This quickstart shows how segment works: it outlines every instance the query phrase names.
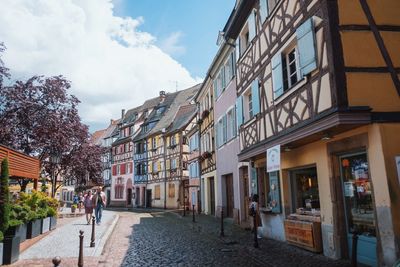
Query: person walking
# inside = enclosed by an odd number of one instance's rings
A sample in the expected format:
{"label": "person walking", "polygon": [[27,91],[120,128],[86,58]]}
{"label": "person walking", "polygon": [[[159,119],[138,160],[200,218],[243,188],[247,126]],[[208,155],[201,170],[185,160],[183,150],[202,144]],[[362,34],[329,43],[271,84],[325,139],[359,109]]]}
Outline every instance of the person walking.
{"label": "person walking", "polygon": [[79,192],[78,199],[78,208],[80,213],[81,211],[81,210],[83,206],[84,196],[83,198],[82,192]]}
{"label": "person walking", "polygon": [[106,205],[106,197],[104,192],[102,192],[102,187],[98,187],[96,192],[92,199],[93,207],[95,207],[95,211],[96,223],[99,225],[101,223],[102,211],[103,209]]}
{"label": "person walking", "polygon": [[89,190],[86,195],[84,199],[85,214],[86,216],[87,224],[89,225],[91,221],[93,210],[93,202],[92,198],[93,198],[91,190]]}

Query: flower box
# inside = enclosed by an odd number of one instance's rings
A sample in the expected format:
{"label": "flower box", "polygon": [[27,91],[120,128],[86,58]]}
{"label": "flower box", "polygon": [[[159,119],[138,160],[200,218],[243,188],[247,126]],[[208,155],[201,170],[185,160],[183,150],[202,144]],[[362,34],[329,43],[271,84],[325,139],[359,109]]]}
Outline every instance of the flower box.
{"label": "flower box", "polygon": [[6,232],[5,235],[6,236],[19,236],[20,238],[20,243],[24,242],[26,240],[27,232],[27,224],[21,224],[21,225],[9,227]]}
{"label": "flower box", "polygon": [[39,236],[41,234],[42,220],[43,219],[38,219],[33,221],[32,221],[28,223],[27,231],[27,235],[26,238],[29,239]]}
{"label": "flower box", "polygon": [[41,234],[43,234],[49,231],[50,229],[50,217],[45,217],[47,218],[42,219],[41,232]]}

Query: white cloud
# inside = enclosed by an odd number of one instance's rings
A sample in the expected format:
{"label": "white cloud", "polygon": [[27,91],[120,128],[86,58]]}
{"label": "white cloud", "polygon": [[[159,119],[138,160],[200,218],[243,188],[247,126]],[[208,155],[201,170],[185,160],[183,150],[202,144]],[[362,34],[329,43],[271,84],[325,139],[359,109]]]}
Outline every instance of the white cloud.
{"label": "white cloud", "polygon": [[176,56],[180,56],[186,53],[186,48],[183,46],[179,44],[181,37],[183,36],[182,32],[178,31],[179,32],[174,32],[171,34],[161,42],[160,46],[162,50],[169,54]]}
{"label": "white cloud", "polygon": [[6,66],[11,69],[14,79],[26,78],[35,74],[52,75],[62,74],[72,81],[72,91],[82,102],[80,106],[80,113],[86,123],[93,125],[107,124],[111,117],[115,118],[119,117],[121,108],[127,109],[141,104],[146,99],[156,96],[160,90],[175,91],[175,84],[170,81],[178,81],[180,89],[188,87],[196,83],[199,79],[192,78],[189,72],[168,54],[181,53],[185,49],[177,44],[181,36],[179,32],[173,34],[164,42],[165,46],[161,49],[155,45],[155,38],[149,33],[143,32],[138,29],[143,22],[143,18],[118,17],[113,14],[113,4],[111,0],[1,0],[0,14],[0,40],[6,44],[7,49],[3,56]]}

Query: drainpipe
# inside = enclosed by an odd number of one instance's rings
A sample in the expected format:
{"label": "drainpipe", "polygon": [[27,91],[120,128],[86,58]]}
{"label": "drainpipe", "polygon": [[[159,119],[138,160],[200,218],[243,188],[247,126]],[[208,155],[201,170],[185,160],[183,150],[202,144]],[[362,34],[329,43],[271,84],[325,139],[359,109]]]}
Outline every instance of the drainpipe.
{"label": "drainpipe", "polygon": [[166,188],[167,184],[167,179],[166,162],[166,156],[167,150],[166,143],[165,128],[163,129],[162,130],[163,145],[164,149],[163,153],[164,163],[164,209],[167,209],[167,192]]}
{"label": "drainpipe", "polygon": [[[199,196],[198,196],[200,200],[199,215],[202,211],[203,202],[204,200],[202,198],[202,180],[201,176],[202,172],[201,151],[201,125],[198,123],[197,123],[198,133],[198,148],[199,154],[198,158],[199,170],[199,188],[200,188],[199,192]],[[200,103],[197,103],[198,118],[197,122],[201,119],[200,110],[200,106],[199,108]]]}

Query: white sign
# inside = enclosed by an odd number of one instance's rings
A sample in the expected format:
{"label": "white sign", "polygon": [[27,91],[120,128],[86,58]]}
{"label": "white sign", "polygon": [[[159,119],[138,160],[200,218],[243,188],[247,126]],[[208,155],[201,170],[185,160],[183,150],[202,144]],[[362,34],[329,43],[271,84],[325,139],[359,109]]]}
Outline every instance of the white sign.
{"label": "white sign", "polygon": [[354,187],[353,182],[344,182],[344,193],[345,197],[354,197]]}
{"label": "white sign", "polygon": [[196,201],[196,194],[193,190],[192,195],[192,205],[195,205]]}
{"label": "white sign", "polygon": [[398,177],[399,183],[400,186],[400,156],[396,156],[395,159],[397,170]]}
{"label": "white sign", "polygon": [[273,147],[268,149],[267,150],[267,172],[279,171],[280,169],[280,145],[277,145]]}

